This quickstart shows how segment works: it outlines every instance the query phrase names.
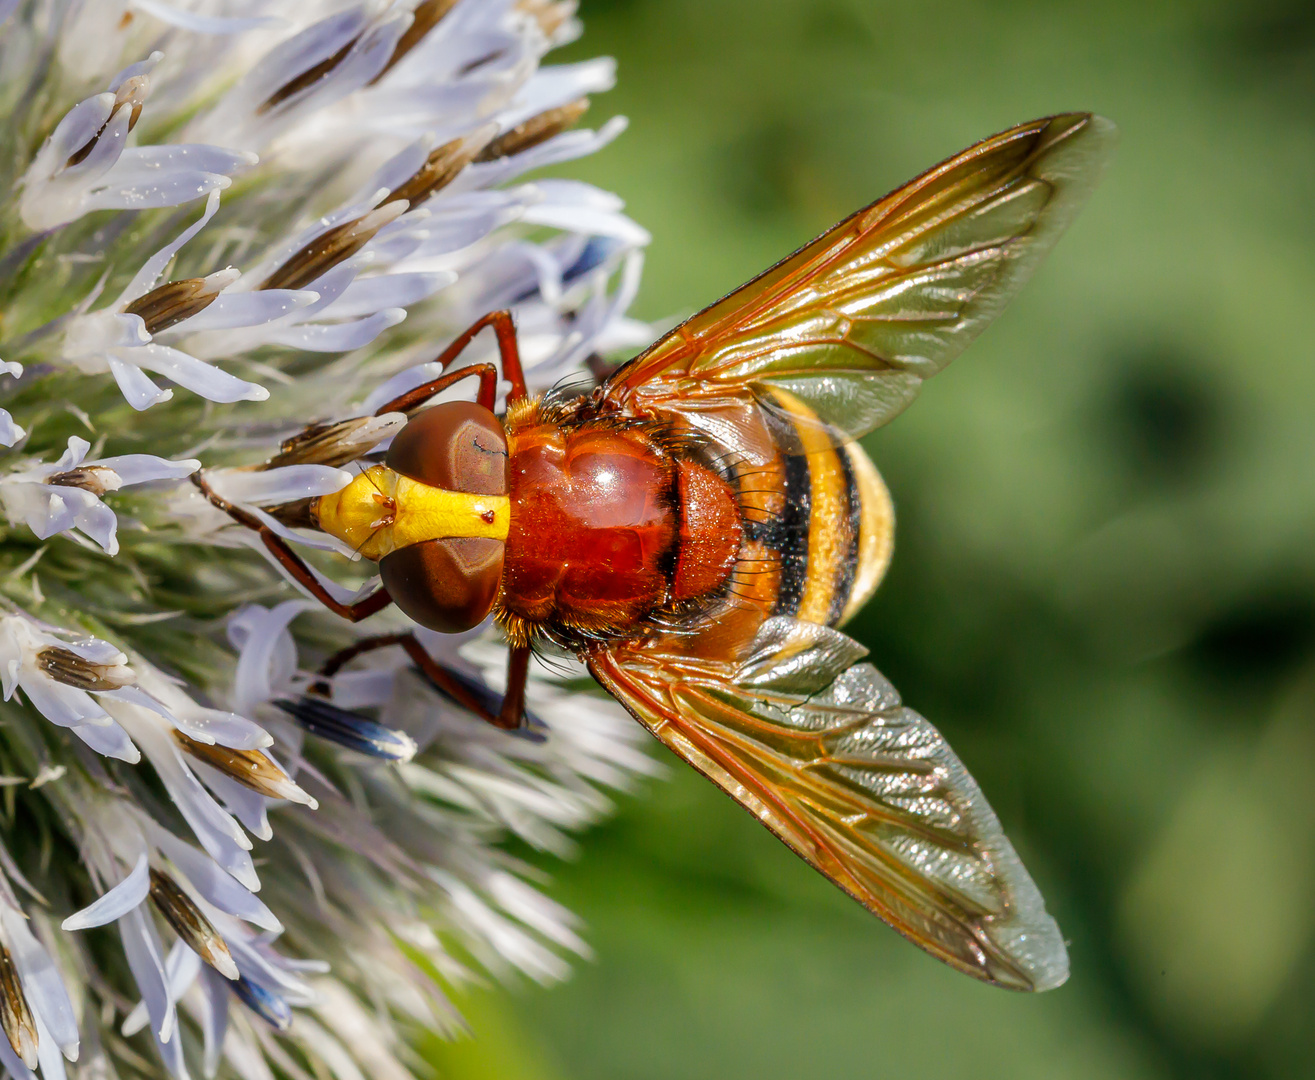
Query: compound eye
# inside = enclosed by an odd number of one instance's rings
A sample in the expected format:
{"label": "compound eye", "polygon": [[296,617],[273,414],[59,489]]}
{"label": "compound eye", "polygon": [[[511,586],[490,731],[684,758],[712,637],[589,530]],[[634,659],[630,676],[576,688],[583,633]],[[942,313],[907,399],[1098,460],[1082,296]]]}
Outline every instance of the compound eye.
{"label": "compound eye", "polygon": [[429,629],[445,633],[458,633],[475,627],[487,616],[495,601],[503,570],[504,546],[502,541],[485,538],[449,538],[424,541],[395,550],[381,560],[379,566],[383,584],[398,607],[415,622]]}
{"label": "compound eye", "polygon": [[491,411],[473,402],[445,402],[429,408],[412,417],[394,439],[384,462],[389,469],[433,487],[482,495],[505,495],[508,489],[508,448],[502,424]]}

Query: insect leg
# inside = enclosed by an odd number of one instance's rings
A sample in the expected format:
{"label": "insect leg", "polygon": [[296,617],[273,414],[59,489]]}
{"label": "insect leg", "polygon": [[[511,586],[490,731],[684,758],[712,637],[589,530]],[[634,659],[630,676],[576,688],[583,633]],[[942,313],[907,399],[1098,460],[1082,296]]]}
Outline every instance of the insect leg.
{"label": "insect leg", "polygon": [[351,604],[344,604],[331,596],[305,563],[280,536],[249,512],[225,500],[211,489],[199,471],[191,476],[191,480],[213,505],[239,524],[256,532],[260,537],[266,548],[292,579],[302,586],[317,600],[334,613],[352,622],[358,622],[378,612],[392,602],[392,598],[382,586],[364,598]]}
{"label": "insect leg", "polygon": [[[509,311],[504,309],[487,314],[462,333],[433,361],[445,368],[464,350],[481,330],[490,325],[494,328],[498,343],[503,375],[511,384],[509,403],[528,396],[516,338],[514,323]],[[391,411],[406,412],[418,406],[459,378],[477,372],[480,378],[479,403],[491,409],[496,399],[496,372],[491,365],[481,364],[442,376],[394,399],[376,411],[376,416]]]}
{"label": "insect leg", "polygon": [[389,412],[409,413],[442,391],[464,378],[475,375],[480,379],[476,401],[491,410],[496,399],[497,371],[493,364],[476,364],[440,376],[386,403],[378,409],[374,415],[381,416]]}
{"label": "insect leg", "polygon": [[[489,701],[471,685],[467,678],[445,667],[433,658],[411,632],[373,637],[361,640],[330,657],[321,668],[320,675],[327,680],[353,659],[365,653],[392,646],[400,646],[436,690],[486,722],[503,729],[513,730],[525,727],[524,701],[530,651],[528,647],[511,649],[507,690],[495,712]],[[328,693],[327,683],[317,682],[311,689],[318,693]]]}

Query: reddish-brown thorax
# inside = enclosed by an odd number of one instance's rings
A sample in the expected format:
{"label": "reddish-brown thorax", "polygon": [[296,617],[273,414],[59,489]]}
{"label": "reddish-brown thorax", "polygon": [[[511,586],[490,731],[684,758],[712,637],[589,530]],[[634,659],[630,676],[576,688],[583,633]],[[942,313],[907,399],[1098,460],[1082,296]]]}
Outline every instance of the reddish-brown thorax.
{"label": "reddish-brown thorax", "polygon": [[635,629],[647,615],[673,602],[695,599],[721,588],[735,563],[742,529],[734,496],[725,482],[705,466],[667,454],[643,429],[617,430],[606,428],[566,429],[554,423],[534,422],[510,434],[510,527],[506,542],[502,602],[508,612],[534,623],[558,623],[583,630],[624,632]]}

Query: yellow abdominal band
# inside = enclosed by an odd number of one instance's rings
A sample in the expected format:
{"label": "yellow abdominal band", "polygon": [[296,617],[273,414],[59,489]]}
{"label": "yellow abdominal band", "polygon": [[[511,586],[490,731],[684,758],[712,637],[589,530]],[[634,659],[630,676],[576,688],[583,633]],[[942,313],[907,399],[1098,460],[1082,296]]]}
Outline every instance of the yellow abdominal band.
{"label": "yellow abdominal band", "polygon": [[509,501],[507,496],[481,495],[435,488],[377,465],[358,475],[341,491],[318,498],[315,510],[321,529],[339,539],[368,560],[377,561],[397,549],[432,539],[463,537],[506,539],[509,526]]}

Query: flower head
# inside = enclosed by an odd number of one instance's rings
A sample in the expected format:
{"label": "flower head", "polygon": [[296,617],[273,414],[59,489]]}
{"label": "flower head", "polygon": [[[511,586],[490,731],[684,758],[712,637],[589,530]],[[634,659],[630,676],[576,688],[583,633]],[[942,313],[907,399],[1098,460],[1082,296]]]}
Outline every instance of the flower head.
{"label": "flower head", "polygon": [[0,136],[0,448],[0,769],[25,823],[0,850],[0,1063],[17,1079],[63,1080],[65,1059],[106,1071],[187,1073],[186,1057],[215,1072],[407,1076],[402,1030],[452,1015],[428,970],[456,983],[485,971],[551,981],[588,950],[571,915],[543,896],[499,845],[507,835],[554,854],[611,807],[606,793],[652,768],[616,705],[572,688],[578,669],[531,672],[530,732],[495,731],[421,676],[425,664],[441,664],[472,703],[495,698],[507,649],[489,628],[442,640],[390,613],[369,630],[343,622],[289,588],[268,537],[294,542],[319,593],[346,604],[374,587],[347,545],[311,527],[308,500],[343,489],[407,422],[380,406],[437,375],[434,356],[490,309],[512,308],[531,388],[583,377],[596,356],[646,341],[648,328],[626,317],[648,237],[610,193],[534,171],[599,150],[624,129],[620,118],[584,127],[590,97],[612,86],[611,61],[549,66],[544,57],[580,31],[569,0],[210,0],[0,1],[0,95],[14,106]]}
{"label": "flower head", "polygon": [[159,51],[117,73],[104,92],[80,101],[63,116],[22,177],[19,212],[24,224],[34,231],[53,229],[96,210],[174,206],[228,186],[233,174],[256,163],[256,155],[203,144],[128,147],[128,136],[139,121],[151,89],[151,71],[164,56]]}
{"label": "flower head", "polygon": [[171,461],[149,454],[131,454],[90,461],[85,460],[91,443],[74,435],[63,454],[53,463],[18,460],[10,472],[0,477],[0,508],[11,523],[25,522],[37,537],[45,539],[58,533],[79,532],[112,556],[118,551],[116,514],[101,500],[103,496],[120,488],[160,480],[178,479],[189,475],[201,466],[198,459]]}
{"label": "flower head", "polygon": [[160,276],[186,243],[207,225],[219,208],[219,193],[210,193],[202,217],[149,257],[110,306],[95,311],[75,313],[65,321],[59,359],[86,374],[111,373],[128,403],[139,411],[172,397],[172,390],[161,389],[144,373],[149,370],[211,401],[266,400],[270,393],[262,386],[238,378],[165,343],[172,336],[218,328],[250,327],[272,322],[317,301],[318,294],[277,289],[253,294],[233,288],[241,279],[241,272],[231,266],[200,277],[158,283]]}

